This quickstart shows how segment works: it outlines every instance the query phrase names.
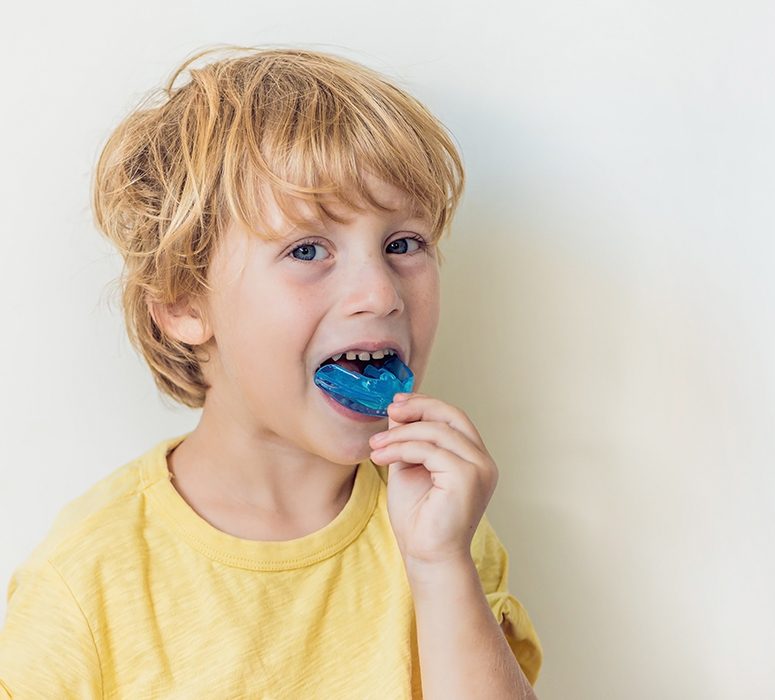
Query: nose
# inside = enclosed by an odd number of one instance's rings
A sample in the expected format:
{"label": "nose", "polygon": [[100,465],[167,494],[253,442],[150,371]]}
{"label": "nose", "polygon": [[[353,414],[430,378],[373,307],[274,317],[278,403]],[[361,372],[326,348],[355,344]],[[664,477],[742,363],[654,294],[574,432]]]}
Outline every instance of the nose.
{"label": "nose", "polygon": [[352,268],[346,272],[347,279],[343,282],[345,290],[344,299],[345,310],[347,314],[369,313],[380,317],[403,312],[404,305],[398,273],[393,270],[388,261],[381,259],[378,254],[358,257],[353,263]]}

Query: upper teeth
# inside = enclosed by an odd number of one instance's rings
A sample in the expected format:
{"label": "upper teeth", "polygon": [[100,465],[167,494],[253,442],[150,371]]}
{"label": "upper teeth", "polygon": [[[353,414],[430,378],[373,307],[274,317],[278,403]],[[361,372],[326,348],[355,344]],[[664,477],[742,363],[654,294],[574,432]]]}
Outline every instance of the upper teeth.
{"label": "upper teeth", "polygon": [[395,351],[389,348],[372,352],[357,350],[348,351],[346,353],[340,353],[335,355],[330,358],[337,362],[344,354],[347,360],[353,360],[358,359],[362,361],[367,361],[371,359],[381,359],[386,356],[395,354]]}

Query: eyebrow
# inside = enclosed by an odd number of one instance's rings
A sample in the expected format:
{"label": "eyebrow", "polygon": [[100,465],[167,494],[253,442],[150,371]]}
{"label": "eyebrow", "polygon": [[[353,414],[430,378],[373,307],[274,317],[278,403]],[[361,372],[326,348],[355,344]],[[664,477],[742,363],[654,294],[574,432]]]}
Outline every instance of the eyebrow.
{"label": "eyebrow", "polygon": [[[319,219],[314,217],[299,216],[292,229],[284,236],[280,240],[284,241],[288,240],[302,232],[297,229],[302,228],[313,229],[309,232],[322,231],[325,227],[324,223]],[[431,224],[425,215],[419,210],[413,209],[408,211],[405,217],[401,219],[402,223],[416,223],[428,226]],[[398,215],[400,211],[396,210],[395,214]]]}

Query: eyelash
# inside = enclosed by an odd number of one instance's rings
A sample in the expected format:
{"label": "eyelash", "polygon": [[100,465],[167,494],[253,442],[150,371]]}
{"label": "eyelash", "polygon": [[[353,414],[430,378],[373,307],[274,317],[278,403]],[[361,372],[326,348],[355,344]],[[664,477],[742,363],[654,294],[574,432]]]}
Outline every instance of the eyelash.
{"label": "eyelash", "polygon": [[[317,244],[322,246],[325,245],[321,240],[312,238],[298,242],[288,253],[287,257],[296,262],[309,264],[315,262],[322,262],[324,261],[308,260],[303,260],[293,257],[292,253],[299,248],[306,245],[309,246]],[[414,254],[418,253],[424,250],[428,247],[428,243],[421,237],[416,235],[406,236],[391,241],[391,245],[397,241],[408,239],[415,240],[418,244],[419,248]],[[413,253],[403,253],[399,255],[412,255]]]}

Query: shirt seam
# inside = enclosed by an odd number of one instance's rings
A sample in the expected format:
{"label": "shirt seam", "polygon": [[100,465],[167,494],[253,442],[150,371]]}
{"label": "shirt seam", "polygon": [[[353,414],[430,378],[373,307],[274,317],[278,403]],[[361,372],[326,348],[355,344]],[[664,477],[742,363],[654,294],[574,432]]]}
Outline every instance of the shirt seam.
{"label": "shirt seam", "polygon": [[[129,491],[118,494],[105,503],[101,504],[97,509],[91,512],[84,518],[66,525],[67,531],[57,543],[49,557],[64,556],[72,541],[80,539],[83,530],[94,531],[89,525],[102,519],[106,510],[113,507],[119,506],[124,502],[146,494],[146,488],[137,484]],[[57,529],[58,523],[56,519],[52,526],[52,530]],[[72,501],[66,505],[70,506],[76,501]]]}
{"label": "shirt seam", "polygon": [[76,606],[81,614],[85,624],[88,629],[98,663],[98,668],[100,675],[100,698],[104,698],[104,683],[102,667],[102,663],[94,635],[93,631],[87,617],[72,590],[62,574],[51,560],[47,559],[46,561],[57,575],[67,590]]}
{"label": "shirt seam", "polygon": [[139,481],[142,486],[140,491],[153,501],[162,517],[173,526],[190,546],[213,561],[245,570],[260,571],[282,571],[305,568],[319,563],[335,555],[346,548],[360,536],[374,516],[379,498],[379,488],[372,494],[369,511],[361,526],[353,528],[346,537],[325,547],[314,555],[306,558],[264,561],[258,561],[252,558],[229,554],[214,548],[195,533],[168,508],[164,506],[159,495],[154,493],[154,488],[164,487],[169,480],[169,472],[156,475],[156,478],[150,479],[149,466],[146,462],[139,471]]}

